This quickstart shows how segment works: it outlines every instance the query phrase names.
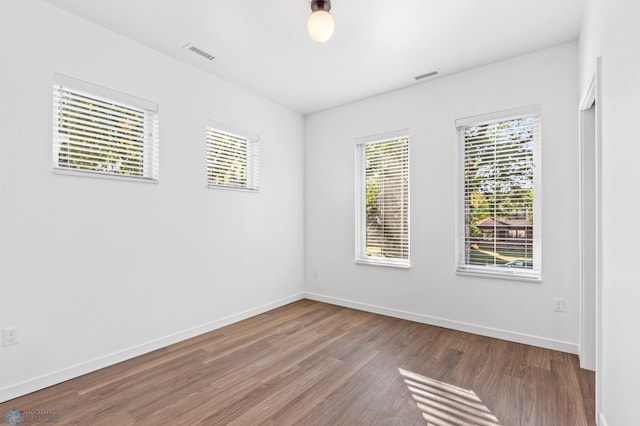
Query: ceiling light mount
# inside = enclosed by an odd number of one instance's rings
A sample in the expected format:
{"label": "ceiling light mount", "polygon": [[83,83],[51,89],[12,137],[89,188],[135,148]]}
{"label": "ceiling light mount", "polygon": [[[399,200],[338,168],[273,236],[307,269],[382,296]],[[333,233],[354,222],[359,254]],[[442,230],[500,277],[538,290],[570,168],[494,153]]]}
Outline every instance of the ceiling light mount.
{"label": "ceiling light mount", "polygon": [[329,0],[312,0],[311,3],[311,10],[314,12],[318,10],[325,10],[323,11],[329,12],[331,8],[331,1]]}
{"label": "ceiling light mount", "polygon": [[330,39],[333,34],[335,28],[335,24],[333,18],[329,12],[331,9],[331,0],[311,0],[311,7],[312,13],[309,17],[307,23],[307,32],[312,39],[317,42],[324,42]]}

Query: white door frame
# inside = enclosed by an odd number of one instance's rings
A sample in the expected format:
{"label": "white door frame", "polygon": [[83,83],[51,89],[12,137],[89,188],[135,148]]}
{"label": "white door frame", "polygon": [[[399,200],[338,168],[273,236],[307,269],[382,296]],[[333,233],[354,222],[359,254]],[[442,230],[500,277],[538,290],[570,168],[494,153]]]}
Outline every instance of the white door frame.
{"label": "white door frame", "polygon": [[[601,80],[601,58],[597,57],[595,71],[588,87],[581,99],[579,107],[579,124],[580,128],[579,149],[580,154],[579,161],[580,205],[579,222],[580,230],[579,234],[580,266],[579,274],[580,290],[580,367],[596,371],[596,417],[599,410],[600,403],[601,341],[601,274],[602,270],[601,265],[601,181],[602,177],[601,158],[602,129]],[[595,102],[595,110],[591,109]],[[585,211],[590,208],[594,211]]]}
{"label": "white door frame", "polygon": [[591,370],[596,370],[596,283],[597,267],[596,263],[597,249],[597,188],[596,117],[599,107],[596,102],[596,83],[595,74],[580,103],[579,120],[579,238],[580,264],[579,272],[580,292],[580,367]]}

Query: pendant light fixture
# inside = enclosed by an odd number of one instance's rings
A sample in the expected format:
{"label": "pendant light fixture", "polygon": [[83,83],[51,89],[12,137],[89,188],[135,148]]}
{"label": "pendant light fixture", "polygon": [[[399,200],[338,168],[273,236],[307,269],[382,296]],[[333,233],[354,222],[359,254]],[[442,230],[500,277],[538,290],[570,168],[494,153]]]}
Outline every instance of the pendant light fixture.
{"label": "pendant light fixture", "polygon": [[307,32],[312,39],[317,42],[325,42],[330,39],[333,34],[335,26],[334,20],[332,16],[329,12],[331,8],[331,0],[311,0],[311,7],[312,13],[309,17],[307,23]]}

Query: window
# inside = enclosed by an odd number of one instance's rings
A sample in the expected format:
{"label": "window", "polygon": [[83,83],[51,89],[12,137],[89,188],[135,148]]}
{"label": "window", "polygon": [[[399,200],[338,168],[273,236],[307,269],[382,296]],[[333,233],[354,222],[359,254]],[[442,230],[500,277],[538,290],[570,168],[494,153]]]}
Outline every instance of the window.
{"label": "window", "polygon": [[158,125],[157,104],[57,74],[54,76],[53,93],[53,169],[59,172],[108,177],[130,178],[138,180],[158,181]]}
{"label": "window", "polygon": [[539,209],[540,189],[540,130],[539,107],[529,107],[518,110],[459,120],[456,123],[461,150],[460,161],[461,165],[459,222],[457,234],[457,271],[462,272],[506,276],[540,280],[541,272]]}
{"label": "window", "polygon": [[369,138],[358,139],[356,147],[357,170],[356,195],[356,262],[360,263],[404,267],[409,267],[409,138],[406,131]]}
{"label": "window", "polygon": [[236,130],[230,127],[216,123],[210,123],[206,130],[207,156],[207,183],[209,187],[220,187],[255,191],[259,191],[259,153],[258,136],[250,133]]}

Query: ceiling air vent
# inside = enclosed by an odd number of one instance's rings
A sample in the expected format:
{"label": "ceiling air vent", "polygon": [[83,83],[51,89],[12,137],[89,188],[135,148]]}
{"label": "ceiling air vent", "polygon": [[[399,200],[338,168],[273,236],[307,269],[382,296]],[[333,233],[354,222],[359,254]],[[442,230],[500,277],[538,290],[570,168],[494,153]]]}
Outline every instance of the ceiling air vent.
{"label": "ceiling air vent", "polygon": [[439,71],[436,70],[431,72],[416,76],[414,78],[416,81],[435,77],[439,75]]}
{"label": "ceiling air vent", "polygon": [[186,49],[195,53],[211,61],[216,57],[213,55],[189,43],[183,47]]}

